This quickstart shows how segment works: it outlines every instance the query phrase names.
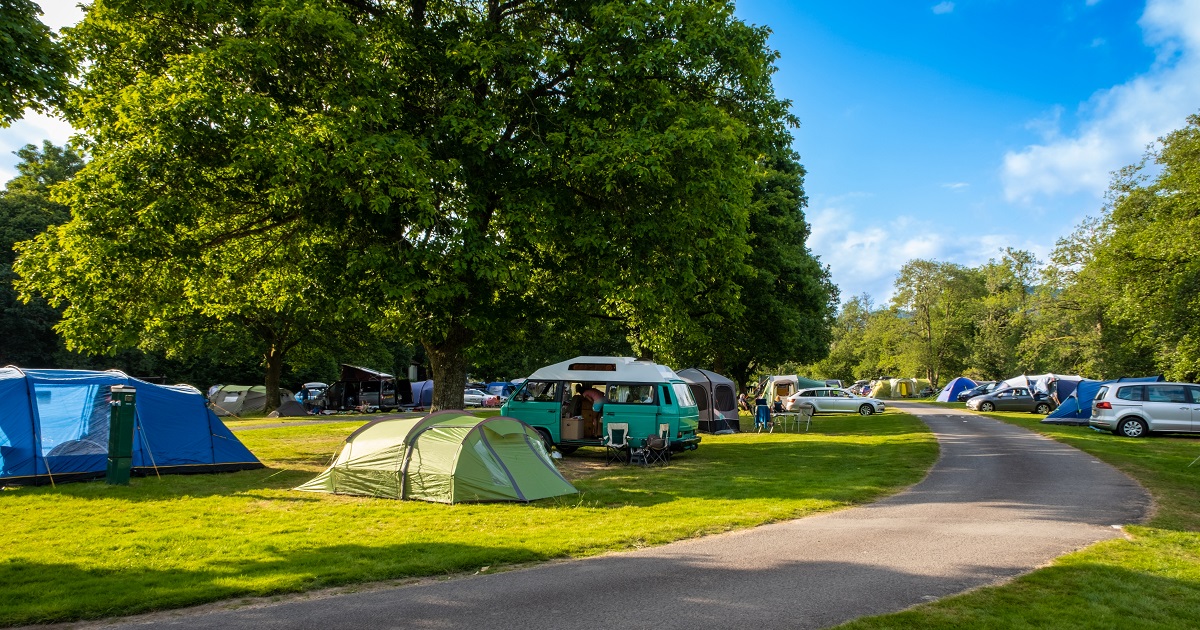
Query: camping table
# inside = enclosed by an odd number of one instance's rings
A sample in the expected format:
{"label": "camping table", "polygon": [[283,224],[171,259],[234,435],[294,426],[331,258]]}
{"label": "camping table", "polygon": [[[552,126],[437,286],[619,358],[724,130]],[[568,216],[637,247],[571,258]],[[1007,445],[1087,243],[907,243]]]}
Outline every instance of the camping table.
{"label": "camping table", "polygon": [[811,428],[811,414],[803,414],[799,410],[773,414],[773,419],[782,418],[782,420],[775,420],[782,423],[783,430],[789,430],[787,425],[791,424],[794,429],[798,431],[802,414],[806,418],[806,432]]}

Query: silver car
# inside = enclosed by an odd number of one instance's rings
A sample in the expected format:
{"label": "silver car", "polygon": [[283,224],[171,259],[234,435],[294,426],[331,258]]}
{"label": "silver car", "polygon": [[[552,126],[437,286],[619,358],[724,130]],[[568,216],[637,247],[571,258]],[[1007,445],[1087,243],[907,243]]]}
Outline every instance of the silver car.
{"label": "silver car", "polygon": [[786,399],[784,403],[785,408],[790,411],[795,410],[803,403],[813,404],[814,412],[823,413],[857,413],[866,416],[876,413],[882,413],[885,409],[884,401],[877,399],[858,396],[840,388],[811,388],[800,390]]}
{"label": "silver car", "polygon": [[1115,383],[1101,386],[1093,401],[1090,426],[1128,437],[1142,437],[1153,431],[1172,432],[1200,432],[1200,385],[1162,382],[1164,383],[1130,384]]}
{"label": "silver car", "polygon": [[1043,394],[1039,395],[1031,392],[1029,388],[1021,387],[1012,387],[994,391],[988,394],[971,397],[966,404],[967,408],[978,411],[988,412],[995,411],[1021,411],[1045,415],[1050,413],[1054,407],[1051,401]]}

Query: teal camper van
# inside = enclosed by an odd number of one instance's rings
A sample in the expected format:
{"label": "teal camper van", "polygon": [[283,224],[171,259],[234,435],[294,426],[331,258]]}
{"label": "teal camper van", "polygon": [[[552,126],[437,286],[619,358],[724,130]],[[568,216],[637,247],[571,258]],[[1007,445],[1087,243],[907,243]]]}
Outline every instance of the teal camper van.
{"label": "teal camper van", "polygon": [[501,415],[519,419],[536,429],[548,443],[567,455],[582,446],[602,446],[610,423],[627,423],[629,441],[635,445],[658,434],[662,425],[666,425],[672,451],[694,450],[700,442],[697,432],[699,421],[698,409],[686,382],[669,367],[628,357],[599,357],[585,356],[540,368],[527,378],[502,406]]}

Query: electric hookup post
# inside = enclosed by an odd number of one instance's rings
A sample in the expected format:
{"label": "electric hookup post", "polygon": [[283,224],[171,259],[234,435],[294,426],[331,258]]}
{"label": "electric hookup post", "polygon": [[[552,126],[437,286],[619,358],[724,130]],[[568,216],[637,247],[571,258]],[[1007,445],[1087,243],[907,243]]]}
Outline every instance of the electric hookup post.
{"label": "electric hookup post", "polygon": [[136,388],[114,384],[111,388],[111,405],[106,483],[113,485],[128,485],[130,477],[135,413]]}

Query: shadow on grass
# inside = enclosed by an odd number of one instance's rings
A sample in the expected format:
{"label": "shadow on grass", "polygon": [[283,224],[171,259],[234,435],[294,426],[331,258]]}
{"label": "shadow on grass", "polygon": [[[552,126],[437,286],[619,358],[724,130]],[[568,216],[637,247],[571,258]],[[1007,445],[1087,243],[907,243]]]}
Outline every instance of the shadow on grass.
{"label": "shadow on grass", "polygon": [[427,543],[372,546],[342,543],[280,554],[271,560],[242,562],[200,570],[173,569],[87,569],[71,564],[49,564],[16,557],[0,564],[0,584],[4,584],[4,597],[0,599],[0,626],[80,619],[93,619],[197,604],[239,596],[257,596],[408,577],[452,574],[487,566],[546,560],[545,556],[521,547]]}
{"label": "shadow on grass", "polygon": [[[914,627],[955,628],[1060,627],[1083,628],[1146,627],[1182,628],[1196,617],[1200,588],[1194,576],[1173,578],[1096,563],[1045,569],[1002,588],[987,588],[913,611],[890,613],[1016,575],[1020,570],[1004,563],[958,566],[939,574],[919,569],[903,570],[865,557],[860,561],[787,561],[800,541],[760,552],[736,564],[715,563],[712,559],[667,553],[609,555],[580,563],[561,563],[516,576],[502,573],[463,580],[427,582],[400,589],[347,594],[342,597],[298,600],[265,607],[220,609],[195,616],[172,616],[171,624],[187,627],[263,627],[269,625],[316,627],[393,627],[401,610],[406,627],[469,627],[502,612],[507,627],[593,627],[602,613],[605,625],[643,627],[647,611],[670,610],[671,627],[826,627],[868,615],[888,615],[853,623],[848,628]],[[6,601],[45,602],[39,608],[0,606],[0,623],[9,624],[98,618],[199,604],[228,598],[293,592],[352,583],[477,571],[482,567],[548,559],[518,547],[424,544],[375,547],[341,544],[307,550],[276,560],[243,563],[201,571],[90,571],[71,566],[18,562],[0,566],[0,581],[17,586]],[[280,576],[286,578],[251,588],[239,585]]]}

